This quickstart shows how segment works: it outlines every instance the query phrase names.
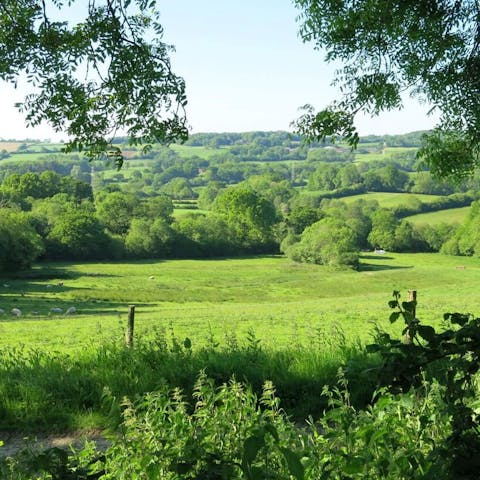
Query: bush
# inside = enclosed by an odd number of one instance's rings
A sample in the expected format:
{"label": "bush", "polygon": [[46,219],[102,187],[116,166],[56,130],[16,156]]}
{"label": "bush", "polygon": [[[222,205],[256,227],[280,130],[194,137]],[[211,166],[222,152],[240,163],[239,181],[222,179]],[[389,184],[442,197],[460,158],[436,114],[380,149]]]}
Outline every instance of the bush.
{"label": "bush", "polygon": [[290,245],[286,242],[283,246],[287,255],[295,261],[299,262],[312,263],[333,266],[358,266],[359,255],[355,243],[355,235],[352,229],[342,221],[327,217],[306,228],[302,234],[299,242]]}

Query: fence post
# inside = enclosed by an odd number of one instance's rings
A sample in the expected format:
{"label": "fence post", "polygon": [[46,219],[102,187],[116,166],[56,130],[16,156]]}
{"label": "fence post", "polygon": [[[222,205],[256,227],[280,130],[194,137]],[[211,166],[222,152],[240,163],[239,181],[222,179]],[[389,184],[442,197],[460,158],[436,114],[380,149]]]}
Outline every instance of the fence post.
{"label": "fence post", "polygon": [[[408,293],[408,302],[414,302],[413,308],[411,312],[414,320],[416,319],[416,311],[417,291],[415,290],[409,290]],[[412,342],[412,338],[410,336],[408,331],[407,331],[404,336],[403,344],[409,344]]]}
{"label": "fence post", "polygon": [[409,290],[408,293],[408,301],[411,302],[415,302],[412,313],[413,313],[414,320],[416,317],[416,307],[417,295],[417,291],[415,290]]}
{"label": "fence post", "polygon": [[125,338],[126,346],[130,348],[133,347],[134,326],[135,312],[135,305],[129,305],[128,316],[127,326],[127,330],[125,336]]}

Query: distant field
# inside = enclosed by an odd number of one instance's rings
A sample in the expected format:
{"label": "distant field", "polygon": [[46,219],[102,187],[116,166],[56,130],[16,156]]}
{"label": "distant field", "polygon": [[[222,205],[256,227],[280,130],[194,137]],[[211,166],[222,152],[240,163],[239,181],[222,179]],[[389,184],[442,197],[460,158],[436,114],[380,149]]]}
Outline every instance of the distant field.
{"label": "distant field", "polygon": [[442,223],[454,224],[455,223],[460,224],[464,222],[470,210],[470,207],[462,207],[460,208],[455,208],[443,210],[437,212],[433,212],[415,215],[407,217],[406,219],[413,224],[418,225],[428,224],[432,225]]}
{"label": "distant field", "polygon": [[[357,153],[355,155],[355,162],[366,162],[382,160],[386,160],[392,157],[392,155],[409,152],[414,152],[419,149],[415,147],[388,147],[385,149],[385,153],[379,152],[365,153],[367,154]],[[358,148],[362,148],[361,144]]]}
{"label": "distant field", "polygon": [[183,145],[173,144],[169,147],[182,157],[186,157],[197,156],[201,158],[208,159],[213,156],[224,153],[230,149],[227,147],[218,149],[199,146],[198,147]]}
{"label": "distant field", "polygon": [[13,153],[10,157],[6,159],[1,161],[2,164],[14,164],[15,162],[30,161],[36,161],[43,157],[51,155],[55,155],[60,152],[38,152],[34,153]]}
{"label": "distant field", "polygon": [[0,151],[3,150],[7,151],[8,152],[13,152],[17,150],[20,145],[22,145],[22,142],[0,142]]}
{"label": "distant field", "polygon": [[350,203],[360,199],[369,200],[377,200],[381,206],[387,208],[403,204],[408,204],[408,200],[417,199],[423,203],[429,203],[443,197],[436,195],[426,195],[422,194],[400,193],[377,192],[369,192],[369,193],[351,196],[342,198],[343,201]]}
{"label": "distant field", "polygon": [[[0,282],[0,307],[8,312],[14,307],[20,308],[25,315],[17,319],[8,313],[0,316],[0,345],[29,345],[56,351],[77,349],[106,338],[122,338],[128,304],[137,304],[137,335],[153,334],[154,329],[172,329],[181,338],[187,335],[196,342],[204,342],[210,333],[220,339],[235,333],[241,340],[251,328],[265,344],[277,348],[296,342],[311,342],[336,328],[342,329],[349,340],[357,338],[368,339],[374,322],[387,329],[400,327],[390,327],[387,303],[393,290],[401,290],[405,296],[408,289],[418,289],[418,318],[438,322],[444,311],[480,312],[476,293],[480,288],[480,264],[477,259],[442,256],[438,254],[396,254],[376,255],[372,253],[362,256],[362,271],[333,271],[325,267],[294,263],[282,257],[206,260],[174,260],[125,263],[90,263],[86,264],[54,263],[38,266],[18,278],[3,278]],[[52,307],[67,308],[74,305],[79,313],[70,316],[48,314]]]}
{"label": "distant field", "polygon": [[208,210],[203,210],[195,208],[175,208],[173,214],[174,217],[178,217],[193,213],[198,214],[209,215],[211,212]]}

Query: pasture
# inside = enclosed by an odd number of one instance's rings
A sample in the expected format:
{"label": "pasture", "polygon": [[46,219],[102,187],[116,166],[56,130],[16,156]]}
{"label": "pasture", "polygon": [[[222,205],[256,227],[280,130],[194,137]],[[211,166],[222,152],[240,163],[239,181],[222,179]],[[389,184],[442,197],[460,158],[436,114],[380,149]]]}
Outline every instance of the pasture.
{"label": "pasture", "polygon": [[201,146],[194,146],[175,144],[171,144],[170,148],[177,153],[180,157],[185,158],[196,156],[207,160],[213,156],[224,153],[229,151],[229,147],[219,148],[212,148]]}
{"label": "pasture", "polygon": [[371,192],[342,198],[346,203],[352,203],[358,200],[377,200],[381,207],[389,208],[404,204],[408,205],[409,202],[418,200],[423,203],[431,203],[443,197],[436,195],[417,194],[409,193]]}
{"label": "pasture", "polygon": [[[360,163],[370,162],[375,161],[384,161],[392,159],[396,155],[408,153],[415,152],[419,149],[415,147],[387,147],[387,148],[377,151],[366,153],[362,153],[356,152],[355,157],[355,162]],[[359,148],[364,147],[364,144],[361,144]]]}
{"label": "pasture", "polygon": [[424,224],[433,225],[442,223],[453,224],[462,224],[466,219],[470,211],[470,207],[462,207],[458,208],[447,209],[435,212],[431,212],[409,216],[405,219],[415,225],[426,225]]}
{"label": "pasture", "polygon": [[[149,261],[125,263],[54,263],[38,265],[31,271],[0,280],[0,307],[7,312],[0,317],[0,346],[24,345],[58,351],[72,351],[113,338],[122,338],[129,303],[137,306],[136,335],[147,336],[159,329],[173,331],[180,338],[191,337],[197,345],[204,344],[209,337],[227,338],[230,334],[243,340],[252,330],[265,346],[280,348],[297,343],[310,343],[336,329],[343,331],[348,341],[369,341],[374,322],[389,330],[387,303],[393,290],[400,290],[405,296],[410,288],[418,290],[418,315],[422,320],[438,323],[445,311],[478,312],[478,304],[474,293],[480,289],[480,263],[477,259],[444,256],[437,254],[387,254],[366,253],[361,257],[361,271],[335,271],[323,266],[293,263],[281,256],[234,259]],[[78,313],[69,316],[51,312],[51,308],[61,308],[64,312],[73,305]],[[11,308],[19,308],[23,315],[17,318],[10,314]]]}

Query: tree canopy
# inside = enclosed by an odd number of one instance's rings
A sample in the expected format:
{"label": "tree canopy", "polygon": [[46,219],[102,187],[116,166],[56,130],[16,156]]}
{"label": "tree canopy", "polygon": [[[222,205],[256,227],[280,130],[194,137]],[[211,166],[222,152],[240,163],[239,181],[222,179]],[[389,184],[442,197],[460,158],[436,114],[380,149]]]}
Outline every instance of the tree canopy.
{"label": "tree canopy", "polygon": [[335,84],[341,88],[342,98],[316,114],[312,106],[306,106],[304,114],[296,122],[297,131],[316,141],[322,140],[329,136],[341,135],[355,148],[359,139],[354,124],[355,115],[361,111],[374,115],[386,110],[401,108],[403,101],[402,94],[407,93],[429,104],[440,116],[439,124],[425,139],[419,154],[437,175],[461,177],[471,174],[480,161],[480,31],[478,24],[480,3],[466,0],[294,0],[299,9],[300,35],[304,42],[314,42],[316,48],[326,51],[326,61],[343,63],[336,76]]}
{"label": "tree canopy", "polygon": [[[121,166],[123,158],[120,148],[112,143],[116,134],[127,134],[131,144],[147,144],[187,139],[187,130],[184,108],[186,104],[184,80],[172,72],[169,57],[172,47],[162,41],[163,29],[160,23],[155,0],[90,0],[86,2],[78,0],[5,0],[0,3],[0,79],[17,85],[18,80],[26,78],[33,90],[19,106],[31,127],[46,121],[57,131],[68,133],[69,139],[65,149],[83,151],[91,158],[106,156],[112,158],[117,165]],[[73,23],[64,18],[83,18]]]}

